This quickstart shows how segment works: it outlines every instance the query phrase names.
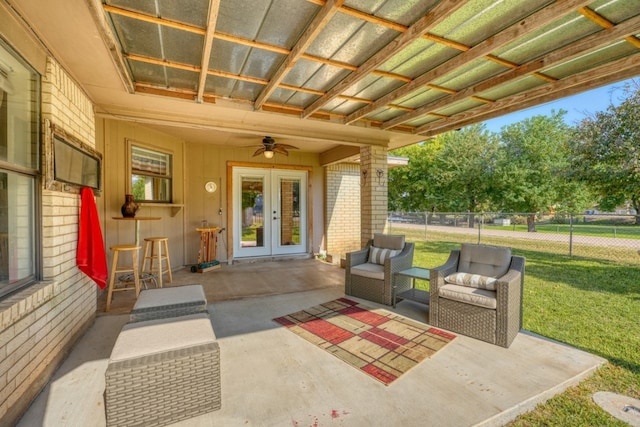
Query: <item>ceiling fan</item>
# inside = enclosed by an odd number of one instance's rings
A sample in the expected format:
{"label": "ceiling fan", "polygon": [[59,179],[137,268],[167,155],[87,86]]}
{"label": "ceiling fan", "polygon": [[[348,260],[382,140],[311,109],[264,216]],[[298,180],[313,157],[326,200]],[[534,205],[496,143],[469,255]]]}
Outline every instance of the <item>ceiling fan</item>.
{"label": "ceiling fan", "polygon": [[269,136],[265,136],[262,141],[263,145],[254,152],[253,156],[257,156],[263,154],[267,159],[273,158],[275,153],[282,154],[288,157],[288,150],[293,149],[297,149],[297,147],[290,145],[286,144],[276,143],[274,139]]}

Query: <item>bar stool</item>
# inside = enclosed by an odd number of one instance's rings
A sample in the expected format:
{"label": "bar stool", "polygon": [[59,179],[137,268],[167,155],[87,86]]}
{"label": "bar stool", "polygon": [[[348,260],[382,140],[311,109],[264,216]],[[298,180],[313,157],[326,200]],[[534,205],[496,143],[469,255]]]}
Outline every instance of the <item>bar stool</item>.
{"label": "bar stool", "polygon": [[[115,245],[110,247],[114,254],[113,255],[112,265],[105,311],[109,311],[113,295],[113,292],[120,291],[135,290],[136,294],[136,298],[139,296],[140,290],[139,269],[138,254],[141,247],[137,245]],[[133,286],[115,287],[115,278],[118,273],[133,273]],[[119,266],[118,264],[119,256],[120,252],[131,252],[132,258],[132,266]],[[128,281],[130,282],[130,276]]]}
{"label": "bar stool", "polygon": [[[143,275],[147,273],[154,275],[157,275],[157,288],[163,288],[163,274],[167,273],[169,283],[172,283],[172,275],[171,271],[168,247],[168,237],[150,237],[145,239],[145,246],[141,272]],[[165,269],[163,269],[162,261],[165,261]],[[146,268],[147,260],[149,261],[148,269]],[[154,272],[154,262],[157,263]]]}

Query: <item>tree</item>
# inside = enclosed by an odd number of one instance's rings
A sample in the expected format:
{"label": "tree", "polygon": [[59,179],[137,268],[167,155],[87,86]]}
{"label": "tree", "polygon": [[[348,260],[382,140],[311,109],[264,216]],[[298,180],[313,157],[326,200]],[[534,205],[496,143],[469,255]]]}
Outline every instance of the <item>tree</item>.
{"label": "tree", "polygon": [[407,166],[394,168],[389,170],[388,189],[388,211],[402,211],[411,212],[431,210],[436,202],[433,179],[431,175],[433,171],[433,163],[436,153],[443,148],[438,141],[431,140],[392,151],[392,155],[410,158]]}
{"label": "tree", "polygon": [[619,206],[629,203],[636,211],[636,225],[640,225],[640,153],[640,84],[636,82],[624,86],[625,98],[617,107],[612,104],[605,110],[583,120],[577,128],[572,138],[572,161],[575,177],[589,184],[599,196],[599,207],[604,210],[612,210]]}
{"label": "tree", "polygon": [[[477,212],[486,208],[490,198],[491,179],[497,155],[498,140],[495,134],[488,132],[482,124],[477,124],[458,130],[439,135],[436,139],[442,144],[443,148],[437,154],[434,161],[434,168],[431,174],[435,185],[438,211],[446,211]],[[474,218],[470,217],[469,226],[473,227]]]}
{"label": "tree", "polygon": [[535,116],[502,128],[500,133],[501,145],[499,159],[492,179],[494,202],[503,210],[528,213],[527,219],[528,231],[535,232],[535,212],[547,210],[567,194],[568,148],[570,128],[563,120],[564,110],[558,112],[552,111],[550,116]]}

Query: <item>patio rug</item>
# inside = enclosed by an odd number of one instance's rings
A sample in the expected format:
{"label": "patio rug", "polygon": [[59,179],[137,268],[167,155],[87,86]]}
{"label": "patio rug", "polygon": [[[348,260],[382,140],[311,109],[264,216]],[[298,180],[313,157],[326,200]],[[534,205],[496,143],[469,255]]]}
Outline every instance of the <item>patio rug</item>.
{"label": "patio rug", "polygon": [[432,356],[457,336],[418,322],[414,321],[381,309],[376,309],[345,298],[341,298],[272,320],[300,336],[383,383],[387,386],[426,358]]}

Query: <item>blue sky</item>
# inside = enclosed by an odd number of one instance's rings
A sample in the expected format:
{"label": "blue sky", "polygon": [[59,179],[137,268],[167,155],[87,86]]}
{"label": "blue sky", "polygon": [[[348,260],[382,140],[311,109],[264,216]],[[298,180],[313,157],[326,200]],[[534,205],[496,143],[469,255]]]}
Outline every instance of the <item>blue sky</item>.
{"label": "blue sky", "polygon": [[544,104],[484,122],[487,130],[494,132],[499,132],[502,127],[525,119],[537,115],[549,115],[552,109],[556,111],[563,109],[567,111],[564,117],[566,124],[573,125],[591,114],[600,111],[604,111],[611,104],[618,105],[623,94],[623,87],[626,81],[623,81],[559,100]]}

